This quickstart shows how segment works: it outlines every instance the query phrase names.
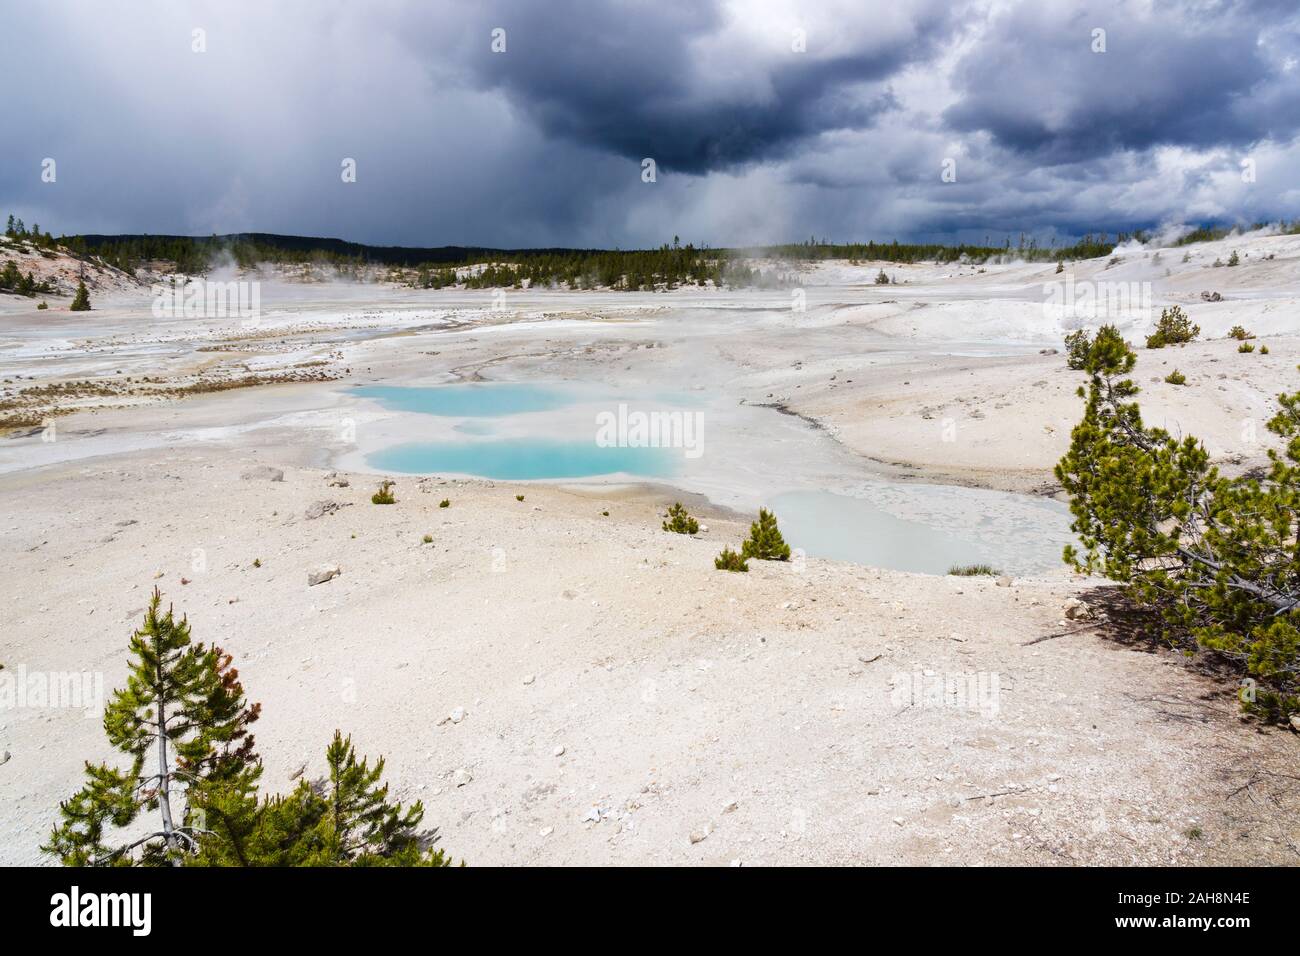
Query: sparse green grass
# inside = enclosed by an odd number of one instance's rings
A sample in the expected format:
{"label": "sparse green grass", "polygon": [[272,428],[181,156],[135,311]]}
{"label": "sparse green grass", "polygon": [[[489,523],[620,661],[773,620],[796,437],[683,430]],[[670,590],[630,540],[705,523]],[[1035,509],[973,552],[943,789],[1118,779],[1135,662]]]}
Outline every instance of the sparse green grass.
{"label": "sparse green grass", "polygon": [[1002,571],[987,564],[972,564],[968,565],[955,565],[949,568],[948,574],[954,576],[1000,576]]}
{"label": "sparse green grass", "polygon": [[1201,840],[1205,834],[1200,827],[1194,826],[1184,831],[1184,835],[1188,840],[1197,841]]}
{"label": "sparse green grass", "polygon": [[1171,345],[1181,345],[1192,341],[1200,335],[1200,327],[1193,324],[1180,307],[1175,305],[1163,310],[1155,331],[1146,341],[1147,349],[1156,349]]}
{"label": "sparse green grass", "polygon": [[389,505],[394,504],[396,499],[392,493],[393,482],[385,480],[380,485],[378,489],[371,499],[372,503],[378,505]]}
{"label": "sparse green grass", "polygon": [[727,546],[715,560],[715,569],[736,572],[745,572],[749,571],[746,559],[739,553]]}
{"label": "sparse green grass", "polygon": [[1186,384],[1186,376],[1176,368],[1164,378],[1164,381],[1169,384],[1181,386]]}
{"label": "sparse green grass", "polygon": [[698,533],[699,527],[697,520],[691,516],[680,502],[676,502],[668,510],[662,525],[662,530],[669,532],[692,535]]}

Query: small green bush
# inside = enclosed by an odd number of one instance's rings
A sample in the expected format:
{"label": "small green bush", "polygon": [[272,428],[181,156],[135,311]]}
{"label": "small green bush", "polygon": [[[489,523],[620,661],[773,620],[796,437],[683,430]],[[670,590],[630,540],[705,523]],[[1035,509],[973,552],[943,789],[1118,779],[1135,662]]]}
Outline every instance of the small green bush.
{"label": "small green bush", "polygon": [[1176,368],[1170,374],[1165,377],[1164,381],[1169,384],[1182,386],[1186,384],[1186,376]]}
{"label": "small green bush", "polygon": [[882,285],[890,284],[890,279],[883,269],[881,269],[875,279],[875,284]]}
{"label": "small green bush", "polygon": [[715,559],[715,569],[736,572],[748,572],[747,562],[744,556],[727,547]]}
{"label": "small green bush", "polygon": [[1234,267],[1240,264],[1240,259],[1236,250],[1233,250],[1226,264],[1230,267]]}
{"label": "small green bush", "polygon": [[698,533],[699,527],[697,520],[690,515],[681,503],[677,502],[669,508],[666,516],[667,520],[662,523],[662,529],[669,532],[692,535]]}
{"label": "small green bush", "polygon": [[1259,354],[1264,355],[1269,354],[1269,348],[1265,345],[1261,345],[1259,348]]}
{"label": "small green bush", "polygon": [[1200,333],[1200,327],[1192,324],[1180,307],[1176,305],[1163,310],[1155,332],[1147,338],[1146,345],[1148,349],[1157,349],[1168,345],[1183,344],[1194,340]]}
{"label": "small green bush", "polygon": [[37,310],[47,310],[48,306],[47,302],[41,301],[37,306]]}
{"label": "small green bush", "polygon": [[1000,576],[1001,571],[987,564],[973,564],[969,565],[955,565],[949,568],[948,575],[957,576]]}
{"label": "small green bush", "polygon": [[1240,325],[1235,325],[1228,331],[1228,337],[1237,340],[1243,341],[1256,338],[1254,334],[1248,331]]}
{"label": "small green bush", "polygon": [[1070,369],[1082,370],[1092,343],[1091,337],[1086,330],[1081,329],[1066,335],[1064,342],[1067,358],[1067,365]]}
{"label": "small green bush", "polygon": [[741,554],[746,558],[755,558],[761,560],[788,561],[792,549],[784,541],[778,528],[776,516],[764,508],[760,508],[758,521],[751,523],[750,537],[742,543]]}
{"label": "small green bush", "polygon": [[391,490],[393,486],[393,482],[385,479],[380,485],[378,489],[371,499],[372,503],[378,505],[390,505],[395,503],[395,498]]}
{"label": "small green bush", "polygon": [[427,545],[433,543],[433,538],[431,534],[425,534],[422,538],[422,543]]}
{"label": "small green bush", "polygon": [[70,311],[89,311],[92,307],[90,303],[88,290],[83,281],[79,280],[79,284],[70,307]]}
{"label": "small green bush", "polygon": [[515,498],[517,502],[522,502],[525,500],[525,496],[522,494],[516,494]]}
{"label": "small green bush", "polygon": [[1250,353],[1254,351],[1255,347],[1252,343],[1243,341],[1239,345],[1237,349],[1238,353]]}
{"label": "small green bush", "polygon": [[439,506],[441,508],[449,508],[451,504],[450,499],[444,499],[440,501]]}

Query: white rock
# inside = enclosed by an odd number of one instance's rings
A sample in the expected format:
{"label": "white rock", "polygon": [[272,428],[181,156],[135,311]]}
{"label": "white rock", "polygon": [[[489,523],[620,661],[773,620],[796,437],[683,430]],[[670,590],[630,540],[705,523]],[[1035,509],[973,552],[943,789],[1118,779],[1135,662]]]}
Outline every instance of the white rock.
{"label": "white rock", "polygon": [[462,707],[455,707],[448,715],[448,719],[453,723],[457,724],[463,720],[466,715],[465,709]]}
{"label": "white rock", "polygon": [[690,833],[689,838],[691,844],[698,844],[707,838],[711,831],[710,826],[707,825]]}
{"label": "white rock", "polygon": [[308,571],[308,576],[307,580],[308,586],[314,586],[329,581],[341,573],[341,568],[337,565],[321,565],[316,568]]}
{"label": "white rock", "polygon": [[1086,603],[1076,598],[1069,598],[1064,605],[1064,615],[1067,620],[1087,620],[1093,618],[1093,612],[1091,607]]}
{"label": "white rock", "polygon": [[307,507],[305,514],[306,519],[313,520],[338,511],[342,506],[337,502],[330,500],[317,500]]}
{"label": "white rock", "polygon": [[565,752],[565,748],[562,744],[554,748],[553,752],[553,756],[558,757],[562,756]]}
{"label": "white rock", "polygon": [[244,480],[266,480],[276,482],[282,482],[284,477],[284,472],[280,469],[265,465],[257,465],[244,469],[241,473],[240,477]]}
{"label": "white rock", "polygon": [[554,828],[549,826],[548,827],[544,827],[539,830],[539,836],[543,837],[547,837],[553,833]]}
{"label": "white rock", "polygon": [[463,768],[458,768],[453,775],[453,782],[456,787],[461,787],[466,785],[471,782],[473,778],[467,769]]}
{"label": "white rock", "polygon": [[523,678],[523,682],[525,685],[529,685],[533,684],[535,679],[535,675],[529,674]]}
{"label": "white rock", "polygon": [[601,819],[601,812],[600,807],[592,806],[582,818],[581,822],[588,822],[599,823]]}
{"label": "white rock", "polygon": [[903,817],[897,817],[893,818],[893,823],[899,826],[903,826],[905,821]]}

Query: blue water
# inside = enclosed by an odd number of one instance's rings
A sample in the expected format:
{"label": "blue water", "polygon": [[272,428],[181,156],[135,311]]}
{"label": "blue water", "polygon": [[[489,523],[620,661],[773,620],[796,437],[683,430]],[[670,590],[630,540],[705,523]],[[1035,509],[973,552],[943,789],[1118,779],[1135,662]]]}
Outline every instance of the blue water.
{"label": "blue water", "polygon": [[666,477],[673,474],[680,451],[652,448],[601,447],[590,441],[562,441],[538,439],[512,439],[499,441],[474,441],[443,443],[419,443],[395,446],[372,453],[368,458],[370,466],[389,472],[412,473],[466,474],[501,480],[566,479],[625,473],[646,477]]}
{"label": "blue water", "polygon": [[809,555],[920,573],[945,574],[952,565],[989,564],[1007,574],[1033,574],[1061,567],[1062,547],[1073,540],[1068,530],[1068,509],[1058,502],[978,489],[914,485],[905,490],[913,517],[899,517],[870,500],[823,491],[794,491],[774,496],[771,503],[787,542]]}
{"label": "blue water", "polygon": [[457,419],[451,430],[468,438],[463,441],[409,443],[385,448],[366,457],[371,467],[401,473],[456,473],[503,480],[557,479],[590,477],[623,473],[656,479],[673,475],[682,450],[642,447],[601,447],[595,443],[595,421],[574,438],[493,438],[499,422],[521,414],[553,411],[597,400],[610,405],[628,396],[614,396],[589,387],[548,384],[470,383],[428,387],[366,386],[353,389],[354,395],[375,400],[388,409]]}
{"label": "blue water", "polygon": [[415,412],[450,417],[498,417],[527,412],[547,411],[567,406],[578,400],[577,393],[556,386],[501,383],[483,383],[428,387],[364,386],[354,389],[353,394],[377,400],[385,407],[396,411]]}
{"label": "blue water", "polygon": [[[409,442],[374,451],[367,456],[369,466],[389,473],[470,475],[505,481],[575,479],[622,474],[651,479],[672,478],[684,467],[682,449],[639,447],[602,447],[595,442],[595,421],[586,417],[583,406],[608,406],[625,400],[661,408],[696,404],[692,396],[662,393],[654,397],[612,394],[598,385],[477,383],[429,387],[366,386],[353,392],[393,410],[446,418],[440,441]],[[1035,573],[1060,566],[1061,547],[1070,540],[1068,511],[1060,503],[981,490],[942,486],[872,483],[860,496],[805,490],[774,495],[768,502],[775,510],[788,543],[809,555],[922,573],[943,574],[954,564],[988,563],[1010,574]],[[559,411],[557,415],[528,419],[528,437],[506,437],[520,428],[515,415]]]}

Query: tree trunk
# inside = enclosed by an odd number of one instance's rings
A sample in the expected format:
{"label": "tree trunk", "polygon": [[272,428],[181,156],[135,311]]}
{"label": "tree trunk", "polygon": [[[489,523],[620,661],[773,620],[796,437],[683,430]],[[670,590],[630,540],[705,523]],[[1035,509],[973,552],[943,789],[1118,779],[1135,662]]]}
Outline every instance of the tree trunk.
{"label": "tree trunk", "polygon": [[[171,812],[169,793],[170,777],[168,762],[165,709],[159,694],[158,715],[158,740],[157,745],[159,768],[159,799],[166,850],[170,853],[175,844],[175,835]],[[172,858],[172,866],[181,866],[179,858]]]}

